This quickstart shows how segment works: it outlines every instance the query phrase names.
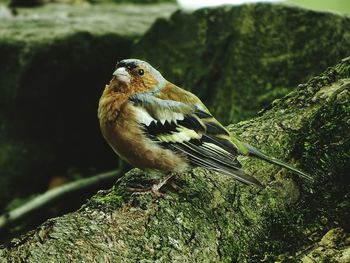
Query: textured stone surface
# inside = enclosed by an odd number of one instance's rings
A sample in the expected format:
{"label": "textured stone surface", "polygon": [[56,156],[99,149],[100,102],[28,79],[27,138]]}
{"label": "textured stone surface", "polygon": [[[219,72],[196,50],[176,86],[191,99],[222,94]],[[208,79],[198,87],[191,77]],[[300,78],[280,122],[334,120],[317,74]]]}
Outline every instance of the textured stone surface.
{"label": "textured stone surface", "polygon": [[318,74],[344,57],[349,56],[350,34],[350,19],[328,13],[321,13],[278,5],[257,4],[213,9],[205,9],[189,14],[178,11],[168,20],[160,19],[135,47],[133,51],[134,57],[144,58],[160,69],[168,79],[187,89],[191,89],[205,101],[214,114],[218,115],[220,120],[227,124],[252,117],[261,109],[266,106],[274,99],[286,94],[299,83],[307,81],[311,77]]}
{"label": "textured stone surface", "polygon": [[[113,189],[99,193],[77,212],[48,221],[37,229],[14,241],[6,248],[0,250],[0,259],[18,262],[65,262],[70,261],[83,262],[289,262],[297,262],[305,256],[297,251],[306,251],[315,244],[332,248],[339,246],[336,254],[346,259],[348,222],[350,207],[349,196],[350,192],[348,175],[350,142],[348,136],[350,88],[350,58],[308,82],[278,101],[255,118],[230,126],[230,130],[236,132],[245,140],[271,154],[293,163],[311,174],[316,182],[307,184],[284,170],[257,160],[243,160],[244,169],[262,181],[266,188],[259,190],[236,183],[230,178],[198,168],[189,173],[178,175],[175,182],[182,189],[176,192],[168,185],[165,198],[156,200],[149,194],[131,194],[125,188],[148,181],[150,176],[136,169],[126,174]],[[346,231],[333,230],[324,236],[325,232],[338,226]]]}
{"label": "textured stone surface", "polygon": [[342,228],[334,228],[327,232],[322,238],[320,242],[315,244],[312,248],[308,250],[301,259],[302,263],[327,262],[342,263],[346,263],[350,262],[350,234],[345,232]]}
{"label": "textured stone surface", "polygon": [[88,174],[116,166],[116,158],[103,140],[99,131],[96,113],[98,99],[105,84],[109,80],[116,61],[130,56],[130,45],[148,29],[157,17],[169,15],[175,7],[169,4],[144,6],[130,5],[105,5],[101,6],[81,5],[72,6],[60,5],[50,5],[33,9],[19,9],[17,16],[0,20],[0,200],[0,211],[10,198],[25,196],[31,193],[45,190],[51,177],[65,175],[71,178],[81,173]]}

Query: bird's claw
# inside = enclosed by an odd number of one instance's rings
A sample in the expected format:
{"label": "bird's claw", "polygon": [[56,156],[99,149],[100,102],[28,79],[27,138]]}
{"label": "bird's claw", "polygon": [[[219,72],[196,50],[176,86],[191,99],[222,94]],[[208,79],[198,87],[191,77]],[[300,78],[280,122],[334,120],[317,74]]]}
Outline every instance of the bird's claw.
{"label": "bird's claw", "polygon": [[[132,192],[134,193],[132,194],[145,194],[150,193],[153,197],[158,198],[163,198],[165,195],[166,194],[160,191],[162,187],[166,185],[166,183],[175,175],[171,174],[163,178],[162,178],[157,181],[157,183],[153,183],[152,185],[148,186],[144,186],[140,184],[139,184],[135,187],[127,187],[126,190]],[[175,183],[171,182],[171,186],[176,190],[180,189],[179,188]]]}

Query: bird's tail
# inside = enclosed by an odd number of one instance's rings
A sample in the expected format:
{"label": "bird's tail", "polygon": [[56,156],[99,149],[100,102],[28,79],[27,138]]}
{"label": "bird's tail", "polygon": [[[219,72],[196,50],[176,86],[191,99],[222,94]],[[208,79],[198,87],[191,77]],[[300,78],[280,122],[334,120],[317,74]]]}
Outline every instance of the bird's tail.
{"label": "bird's tail", "polygon": [[245,145],[247,148],[250,156],[253,156],[266,161],[270,163],[278,165],[287,169],[297,174],[311,182],[315,180],[311,177],[311,176],[304,172],[289,165],[288,164],[273,157],[268,156],[260,151],[254,147],[250,145],[245,143]]}
{"label": "bird's tail", "polygon": [[210,168],[210,169],[226,175],[234,177],[237,180],[245,184],[255,186],[259,188],[263,188],[263,186],[258,180],[242,171],[243,170],[229,169],[226,166],[224,169],[220,168]]}

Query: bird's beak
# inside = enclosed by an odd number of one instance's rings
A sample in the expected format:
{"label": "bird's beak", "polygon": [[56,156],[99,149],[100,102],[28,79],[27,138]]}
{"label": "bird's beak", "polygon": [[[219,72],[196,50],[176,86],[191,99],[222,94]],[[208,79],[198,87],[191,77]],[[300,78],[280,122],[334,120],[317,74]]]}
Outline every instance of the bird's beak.
{"label": "bird's beak", "polygon": [[126,67],[121,67],[117,69],[113,74],[119,81],[129,84],[131,79],[131,76],[130,75],[125,68]]}

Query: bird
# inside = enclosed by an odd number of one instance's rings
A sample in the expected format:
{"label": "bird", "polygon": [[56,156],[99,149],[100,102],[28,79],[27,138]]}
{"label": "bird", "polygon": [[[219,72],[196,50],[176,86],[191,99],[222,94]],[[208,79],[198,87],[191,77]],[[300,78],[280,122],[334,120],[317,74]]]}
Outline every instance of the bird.
{"label": "bird", "polygon": [[195,167],[200,167],[229,176],[242,183],[260,188],[264,187],[260,181],[242,170],[242,165],[238,159],[239,156],[251,156],[285,168],[312,182],[312,177],[306,173],[260,151],[256,148],[242,141],[234,134],[228,131],[210,112],[203,102],[194,94],[179,87],[165,79],[160,72],[147,62],[137,59],[124,59],[117,63],[111,80],[105,87],[99,101],[98,110],[98,117],[102,135],[113,150],[120,158],[133,166],[146,171],[159,171],[166,175],[151,187],[150,191],[158,195],[161,189],[173,175],[189,171]]}

